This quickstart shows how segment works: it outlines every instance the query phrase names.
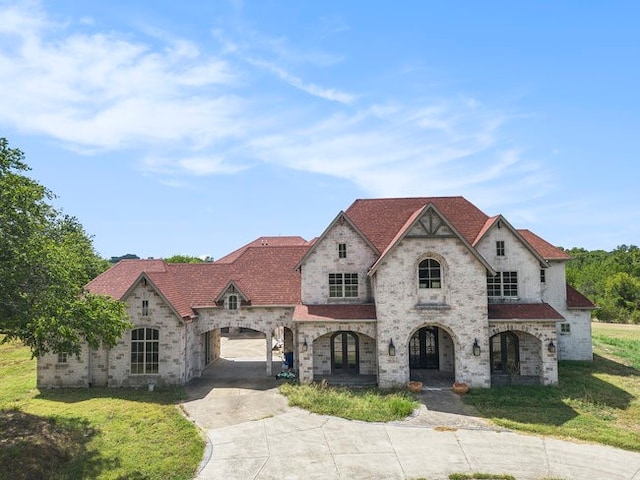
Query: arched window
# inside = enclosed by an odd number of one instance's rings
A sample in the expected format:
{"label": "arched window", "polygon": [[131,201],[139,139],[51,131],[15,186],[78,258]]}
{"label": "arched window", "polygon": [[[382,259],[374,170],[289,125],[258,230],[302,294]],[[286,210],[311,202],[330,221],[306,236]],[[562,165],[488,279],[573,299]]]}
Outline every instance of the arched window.
{"label": "arched window", "polygon": [[490,354],[491,372],[496,374],[515,375],[520,375],[519,342],[517,335],[512,332],[508,331],[494,335],[490,340],[491,349]]}
{"label": "arched window", "polygon": [[228,298],[228,309],[231,310],[237,310],[238,308],[238,299],[237,295],[230,295]]}
{"label": "arched window", "polygon": [[131,374],[157,374],[159,362],[159,330],[152,328],[138,328],[131,331]]}
{"label": "arched window", "polygon": [[430,258],[422,261],[419,265],[418,270],[419,288],[427,288],[431,289],[436,288],[441,288],[442,283],[441,276],[441,266],[439,262]]}

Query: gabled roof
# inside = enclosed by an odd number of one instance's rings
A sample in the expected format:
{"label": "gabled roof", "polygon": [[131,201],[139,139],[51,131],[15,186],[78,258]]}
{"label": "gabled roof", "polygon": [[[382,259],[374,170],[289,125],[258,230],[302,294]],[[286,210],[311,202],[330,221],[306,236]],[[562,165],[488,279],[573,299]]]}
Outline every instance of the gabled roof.
{"label": "gabled roof", "polygon": [[140,276],[142,272],[167,272],[167,264],[162,260],[144,260],[136,259],[134,260],[122,260],[104,272],[88,283],[85,287],[89,292],[96,294],[109,296],[117,300],[122,300],[132,285]]}
{"label": "gabled roof", "polygon": [[565,318],[550,305],[546,303],[533,303],[525,304],[508,303],[504,304],[488,304],[488,316],[489,320],[546,320],[551,321],[562,320]]}
{"label": "gabled roof", "polygon": [[295,307],[294,313],[293,317],[294,321],[307,321],[354,320],[376,320],[376,310],[374,304],[347,305],[327,304],[321,305],[299,305]]}
{"label": "gabled roof", "polygon": [[570,260],[571,256],[562,250],[554,246],[527,229],[519,229],[518,231],[523,238],[546,260]]}
{"label": "gabled roof", "polygon": [[590,309],[590,310],[598,308],[593,302],[584,295],[568,284],[566,284],[566,295],[567,307],[570,309]]}
{"label": "gabled roof", "polygon": [[488,271],[493,274],[496,273],[491,266],[464,237],[457,230],[448,220],[444,215],[442,215],[434,204],[430,202],[413,212],[409,217],[405,223],[399,230],[382,254],[371,268],[368,274],[372,275],[376,270],[378,266],[386,256],[402,239],[406,237],[409,232],[425,213],[431,210],[439,217],[440,217],[446,226],[454,235],[460,239],[465,246]]}
{"label": "gabled roof", "polygon": [[[528,241],[522,235],[520,230],[516,230],[501,214],[488,219],[486,223],[474,241],[473,246],[477,246],[482,239],[493,227],[497,225],[497,228],[505,228],[511,232],[532,254],[541,264],[546,266],[546,260],[536,248]],[[546,241],[545,244],[550,245]]]}
{"label": "gabled roof", "polygon": [[489,217],[463,197],[426,197],[406,198],[358,199],[346,210],[346,214],[358,228],[371,242],[380,253],[386,249],[409,219],[419,209],[430,203],[434,205],[437,209],[466,241],[471,244]]}
{"label": "gabled roof", "polygon": [[371,243],[368,237],[363,234],[360,230],[342,210],[334,219],[319,237],[315,238],[309,243],[310,247],[303,257],[298,262],[295,267],[297,270],[303,264],[315,249],[335,226],[339,221],[345,221],[363,240],[377,255],[381,252]]}
{"label": "gabled roof", "polygon": [[263,236],[247,244],[217,260],[216,263],[231,263],[236,260],[245,252],[247,248],[265,246],[302,246],[311,245],[305,239],[299,236]]}

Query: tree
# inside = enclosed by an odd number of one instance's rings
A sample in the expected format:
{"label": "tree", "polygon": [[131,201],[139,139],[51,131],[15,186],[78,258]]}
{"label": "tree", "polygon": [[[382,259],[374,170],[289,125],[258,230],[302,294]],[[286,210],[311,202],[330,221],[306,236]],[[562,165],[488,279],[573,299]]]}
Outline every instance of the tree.
{"label": "tree", "polygon": [[178,254],[164,259],[167,263],[200,263],[211,262],[214,260],[210,257],[203,258],[192,256],[182,254]]}
{"label": "tree", "polygon": [[4,335],[4,341],[19,339],[30,347],[33,355],[38,356],[50,351],[79,355],[84,341],[93,349],[102,345],[113,346],[130,326],[124,304],[107,297],[90,294],[83,289],[86,283],[104,270],[109,263],[97,256],[90,239],[76,219],[57,211],[48,203],[55,197],[49,190],[24,174],[30,169],[24,161],[24,155],[20,150],[10,148],[6,139],[0,137],[0,286],[0,334]]}

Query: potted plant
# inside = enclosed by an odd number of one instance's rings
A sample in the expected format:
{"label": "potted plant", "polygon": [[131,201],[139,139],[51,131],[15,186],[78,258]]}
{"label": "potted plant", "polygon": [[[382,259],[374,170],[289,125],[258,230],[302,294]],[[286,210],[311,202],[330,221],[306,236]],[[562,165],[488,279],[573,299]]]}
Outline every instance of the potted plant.
{"label": "potted plant", "polygon": [[407,387],[411,393],[419,393],[422,391],[423,383],[419,381],[409,381],[407,385]]}
{"label": "potted plant", "polygon": [[465,394],[469,391],[469,387],[466,383],[462,382],[454,382],[452,388],[454,392],[454,393],[461,394],[459,395]]}

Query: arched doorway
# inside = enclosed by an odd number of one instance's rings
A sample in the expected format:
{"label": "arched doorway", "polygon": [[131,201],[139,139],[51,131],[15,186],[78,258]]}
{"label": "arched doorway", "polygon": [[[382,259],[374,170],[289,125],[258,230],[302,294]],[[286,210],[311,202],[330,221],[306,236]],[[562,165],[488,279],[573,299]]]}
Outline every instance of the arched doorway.
{"label": "arched doorway", "polygon": [[410,368],[421,369],[428,369],[435,370],[439,369],[439,355],[438,332],[438,327],[423,327],[414,333],[409,342],[409,356]]}
{"label": "arched doorway", "polygon": [[496,334],[490,337],[490,356],[491,382],[492,386],[509,385],[536,385],[541,383],[542,370],[541,345],[540,339],[528,333],[521,331],[512,331],[508,330]]}
{"label": "arched doorway", "polygon": [[359,341],[358,337],[355,333],[347,331],[340,331],[331,336],[331,357],[332,375],[338,375],[342,374],[347,375],[354,375],[359,374]]}
{"label": "arched doorway", "polygon": [[410,375],[411,380],[420,381],[431,387],[450,387],[455,375],[455,356],[453,339],[447,330],[435,325],[425,325],[414,331],[408,339],[408,355]]}

